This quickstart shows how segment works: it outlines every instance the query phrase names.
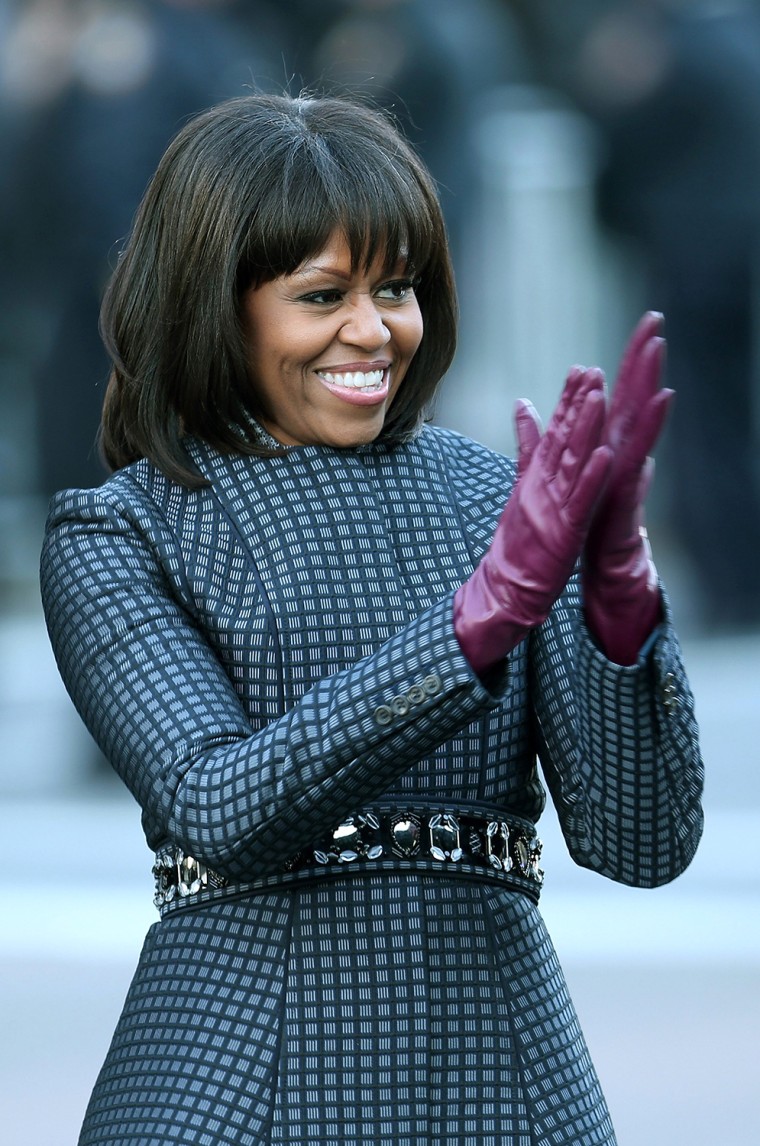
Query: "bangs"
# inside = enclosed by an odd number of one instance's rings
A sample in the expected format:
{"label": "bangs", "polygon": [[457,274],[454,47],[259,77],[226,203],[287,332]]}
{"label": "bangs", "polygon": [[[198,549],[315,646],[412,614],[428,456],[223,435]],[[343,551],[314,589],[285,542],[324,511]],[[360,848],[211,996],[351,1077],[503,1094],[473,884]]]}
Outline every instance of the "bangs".
{"label": "bangs", "polygon": [[432,257],[440,237],[437,231],[438,210],[434,191],[421,177],[416,162],[399,153],[396,140],[393,155],[378,146],[377,138],[367,142],[359,135],[337,138],[301,130],[292,145],[286,162],[278,164],[266,184],[266,194],[255,203],[238,275],[238,289],[259,285],[280,275],[289,274],[323,250],[336,230],[344,233],[351,255],[352,269],[367,268],[379,254],[390,270],[400,261],[419,275]]}
{"label": "bangs", "polygon": [[114,469],[146,456],[171,478],[192,486],[203,484],[185,448],[185,439],[193,436],[224,452],[271,455],[252,423],[260,414],[250,372],[249,349],[241,311],[246,290],[293,272],[324,250],[337,231],[346,238],[354,274],[381,260],[391,278],[400,263],[413,282],[425,332],[379,436],[391,445],[411,439],[422,424],[456,349],[457,302],[445,226],[432,176],[389,117],[360,103],[334,98],[254,95],[227,101],[188,122],[169,145],[139,207],[130,239],[108,285],[101,314],[101,332],[113,364],[102,421],[101,450]]}

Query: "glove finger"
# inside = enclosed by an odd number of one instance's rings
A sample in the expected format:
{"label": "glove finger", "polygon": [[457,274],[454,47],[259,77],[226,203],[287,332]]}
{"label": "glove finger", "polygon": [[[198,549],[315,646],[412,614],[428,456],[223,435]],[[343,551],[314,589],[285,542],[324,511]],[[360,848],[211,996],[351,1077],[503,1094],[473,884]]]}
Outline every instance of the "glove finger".
{"label": "glove finger", "polygon": [[654,459],[649,455],[644,460],[640,468],[631,472],[626,482],[611,493],[608,485],[607,492],[597,510],[595,517],[600,516],[600,524],[604,523],[604,530],[608,538],[626,538],[628,531],[627,522],[633,519],[637,524],[644,522],[643,506],[654,477]]}
{"label": "glove finger", "polygon": [[602,371],[596,368],[573,367],[568,376],[561,400],[554,413],[541,442],[541,450],[546,479],[550,481],[556,476],[560,465],[562,454],[581,415],[586,399],[591,392],[598,392],[604,399],[604,376]]}
{"label": "glove finger", "polygon": [[561,505],[567,500],[579,476],[592,453],[602,442],[606,411],[606,404],[603,390],[593,389],[588,392],[577,412],[576,420],[569,428],[566,442],[561,454],[552,492],[555,501]]}
{"label": "glove finger", "polygon": [[664,389],[659,391],[644,405],[635,422],[629,429],[627,439],[620,445],[615,464],[615,472],[621,482],[625,481],[626,473],[635,474],[640,471],[647,457],[652,451],[661,434],[670,409],[675,398],[675,392],[670,389]]}
{"label": "glove finger", "polygon": [[[636,501],[641,511],[643,508],[643,504],[651,487],[653,481],[655,470],[655,462],[653,457],[647,457],[644,462],[638,483],[636,494]],[[643,513],[642,511],[639,523],[643,525]]]}
{"label": "glove finger", "polygon": [[632,448],[643,464],[644,459],[652,452],[662,432],[671,407],[675,399],[675,390],[665,389],[658,392],[647,405],[636,429],[636,433],[632,442]]}
{"label": "glove finger", "polygon": [[617,376],[611,400],[608,420],[607,439],[614,449],[627,430],[627,426],[645,402],[659,390],[664,357],[665,340],[657,335],[643,338],[643,332],[648,329],[645,316],[637,329],[626,352]]}
{"label": "glove finger", "polygon": [[542,423],[537,411],[531,402],[526,399],[518,399],[515,405],[515,424],[518,447],[518,480],[525,471],[542,437],[543,429]]}
{"label": "glove finger", "polygon": [[581,544],[585,538],[594,509],[603,493],[607,482],[613,455],[609,447],[604,444],[596,448],[579,474],[565,507],[565,519],[578,536]]}
{"label": "glove finger", "polygon": [[648,311],[639,320],[625,347],[616,376],[615,389],[622,383],[623,389],[627,389],[631,374],[635,372],[635,367],[646,344],[654,337],[660,335],[663,327],[664,318],[660,312]]}

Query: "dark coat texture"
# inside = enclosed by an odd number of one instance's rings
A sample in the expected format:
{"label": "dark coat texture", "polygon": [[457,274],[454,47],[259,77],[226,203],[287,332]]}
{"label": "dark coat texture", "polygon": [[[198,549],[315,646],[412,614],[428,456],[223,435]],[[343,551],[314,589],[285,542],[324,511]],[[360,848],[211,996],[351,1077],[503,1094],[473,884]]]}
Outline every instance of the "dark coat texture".
{"label": "dark coat texture", "polygon": [[[210,484],[196,491],[171,483],[147,461],[126,468],[95,490],[63,492],[52,503],[42,565],[43,600],[60,671],[87,726],[142,808],[144,832],[152,849],[175,844],[228,879],[229,886],[171,902],[150,932],[82,1130],[81,1146],[265,1146],[359,1146],[555,1146],[613,1144],[613,1129],[561,972],[536,904],[508,874],[468,863],[392,857],[288,873],[287,861],[356,811],[374,806],[464,809],[537,821],[549,788],[572,858],[610,878],[641,887],[666,883],[688,866],[701,832],[702,769],[691,695],[669,618],[637,666],[608,663],[584,627],[578,578],[574,576],[546,622],[517,647],[486,685],[474,675],[460,650],[452,626],[452,595],[485,551],[514,478],[513,463],[450,431],[427,426],[410,444],[341,450],[305,445],[276,458],[228,457],[192,442],[192,457]],[[392,704],[431,678],[439,683],[411,704]]]}

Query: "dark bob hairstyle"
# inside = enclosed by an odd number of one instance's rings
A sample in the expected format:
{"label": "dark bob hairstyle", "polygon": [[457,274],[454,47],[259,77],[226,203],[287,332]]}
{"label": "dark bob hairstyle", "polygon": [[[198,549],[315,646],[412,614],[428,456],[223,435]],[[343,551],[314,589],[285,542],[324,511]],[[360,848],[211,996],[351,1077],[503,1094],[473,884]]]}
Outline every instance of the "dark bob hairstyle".
{"label": "dark bob hairstyle", "polygon": [[107,289],[101,313],[101,333],[113,363],[101,421],[101,449],[106,462],[115,469],[147,456],[170,478],[189,485],[202,484],[182,444],[192,435],[225,452],[272,454],[256,434],[257,396],[250,377],[240,301],[246,290],[293,271],[323,249],[336,227],[345,233],[355,267],[367,265],[382,251],[390,268],[400,257],[419,280],[416,292],[424,323],[423,339],[387,417],[381,439],[392,444],[407,440],[419,427],[455,351],[457,314],[456,297],[445,229],[434,184],[423,164],[384,113],[345,98],[254,95],[228,101],[192,119],[169,145],[138,209],[133,230]]}

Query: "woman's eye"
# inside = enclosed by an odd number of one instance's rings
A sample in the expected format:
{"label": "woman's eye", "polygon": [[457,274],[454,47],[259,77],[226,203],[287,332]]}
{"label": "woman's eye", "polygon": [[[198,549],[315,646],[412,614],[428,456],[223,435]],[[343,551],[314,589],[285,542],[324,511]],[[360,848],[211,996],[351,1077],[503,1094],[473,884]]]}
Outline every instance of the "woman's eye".
{"label": "woman's eye", "polygon": [[340,291],[333,289],[311,292],[309,294],[302,296],[302,301],[319,305],[333,305],[341,301],[342,295]]}
{"label": "woman's eye", "polygon": [[397,279],[385,284],[376,291],[378,297],[395,301],[405,301],[414,290],[416,280],[409,278],[404,279]]}

